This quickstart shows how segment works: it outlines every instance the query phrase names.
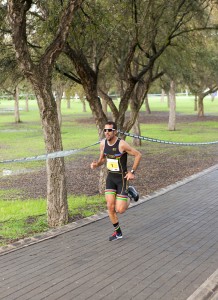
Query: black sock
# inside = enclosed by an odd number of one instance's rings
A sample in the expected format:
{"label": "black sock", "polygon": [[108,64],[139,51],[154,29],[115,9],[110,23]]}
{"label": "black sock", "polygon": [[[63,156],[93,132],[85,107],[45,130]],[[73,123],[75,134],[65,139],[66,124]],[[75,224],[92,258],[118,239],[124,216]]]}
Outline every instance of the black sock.
{"label": "black sock", "polygon": [[122,235],[122,233],[121,229],[119,225],[119,222],[116,223],[112,225],[114,226],[116,233],[117,231],[117,233]]}

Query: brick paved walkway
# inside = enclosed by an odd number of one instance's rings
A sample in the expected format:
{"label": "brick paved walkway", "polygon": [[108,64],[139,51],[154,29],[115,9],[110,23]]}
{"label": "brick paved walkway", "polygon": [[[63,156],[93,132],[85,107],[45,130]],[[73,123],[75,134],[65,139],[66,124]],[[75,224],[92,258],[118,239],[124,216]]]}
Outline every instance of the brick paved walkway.
{"label": "brick paved walkway", "polygon": [[[109,243],[108,238],[113,230],[108,218],[104,216],[99,220],[37,243],[0,255],[0,299],[18,299],[23,300],[28,299],[53,299],[74,300],[99,299],[110,300],[119,299],[126,300],[130,299],[139,300],[172,300],[201,299],[218,299],[216,292],[218,288],[217,276],[213,276],[213,282],[209,282],[209,289],[205,282],[218,269],[218,166],[192,178],[152,196],[141,199],[140,204],[130,208],[124,215],[120,216],[120,221],[124,236],[122,240]],[[199,294],[195,292],[202,287]],[[202,292],[206,287],[207,293]]]}

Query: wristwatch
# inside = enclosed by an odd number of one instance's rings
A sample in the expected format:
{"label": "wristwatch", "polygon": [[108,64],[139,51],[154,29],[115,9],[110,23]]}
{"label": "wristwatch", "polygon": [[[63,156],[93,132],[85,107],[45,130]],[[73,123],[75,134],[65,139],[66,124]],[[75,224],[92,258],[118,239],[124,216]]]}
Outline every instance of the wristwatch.
{"label": "wristwatch", "polygon": [[133,168],[130,172],[133,174],[135,174],[135,170]]}

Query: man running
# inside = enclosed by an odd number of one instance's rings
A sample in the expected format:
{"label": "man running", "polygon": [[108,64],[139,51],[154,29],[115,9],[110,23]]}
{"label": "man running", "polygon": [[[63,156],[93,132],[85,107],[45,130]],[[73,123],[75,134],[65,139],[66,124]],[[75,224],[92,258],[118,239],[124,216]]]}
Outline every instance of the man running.
{"label": "man running", "polygon": [[[139,164],[141,157],[141,153],[135,149],[131,147],[128,143],[121,139],[117,137],[117,126],[115,122],[109,121],[105,125],[104,129],[105,137],[100,144],[100,156],[98,160],[91,163],[91,168],[94,169],[100,166],[106,162],[107,167],[108,171],[108,175],[106,181],[106,187],[105,194],[107,205],[109,217],[114,227],[114,233],[109,238],[110,241],[116,240],[122,238],[122,232],[120,227],[118,218],[117,213],[124,213],[127,209],[130,202],[128,197],[127,186],[127,181],[135,179],[135,172]],[[131,170],[127,170],[127,154],[134,156],[134,162]]]}

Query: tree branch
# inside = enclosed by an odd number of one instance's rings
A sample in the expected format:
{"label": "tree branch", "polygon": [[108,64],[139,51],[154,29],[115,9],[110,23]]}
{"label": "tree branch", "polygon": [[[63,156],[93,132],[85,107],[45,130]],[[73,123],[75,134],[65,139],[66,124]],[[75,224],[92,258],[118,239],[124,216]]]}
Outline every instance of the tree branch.
{"label": "tree branch", "polygon": [[68,4],[68,5],[64,11],[59,24],[57,31],[56,36],[53,41],[46,50],[44,54],[41,59],[41,63],[42,67],[45,63],[47,63],[52,66],[54,62],[57,58],[61,52],[63,48],[69,32],[69,28],[71,24],[73,17],[74,13],[81,5],[84,0],[70,0]]}
{"label": "tree branch", "polygon": [[106,94],[101,88],[98,88],[99,95],[106,100],[106,102],[109,106],[115,119],[117,118],[119,114],[118,110],[113,101],[111,97]]}
{"label": "tree branch", "polygon": [[[10,24],[12,28],[12,32],[15,49],[17,58],[20,62],[21,67],[26,74],[32,74],[35,67],[30,55],[28,47],[26,28],[26,17],[27,11],[31,8],[32,0],[8,0],[8,13]],[[55,61],[61,52],[68,34],[70,25],[72,21],[74,12],[79,8],[83,1],[84,0],[69,0],[68,5],[64,11],[60,21],[56,35],[52,43],[49,45],[39,61],[39,64],[43,70],[46,64],[48,67],[48,72],[50,72]]]}
{"label": "tree branch", "polygon": [[66,77],[71,80],[79,84],[81,84],[81,80],[74,74],[71,73],[71,74],[64,71],[60,69],[58,65],[56,63],[55,66],[56,71],[58,71],[58,72]]}

